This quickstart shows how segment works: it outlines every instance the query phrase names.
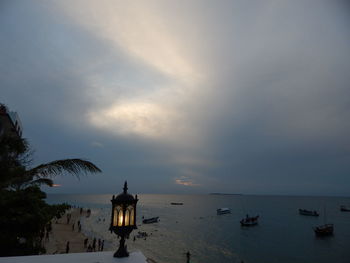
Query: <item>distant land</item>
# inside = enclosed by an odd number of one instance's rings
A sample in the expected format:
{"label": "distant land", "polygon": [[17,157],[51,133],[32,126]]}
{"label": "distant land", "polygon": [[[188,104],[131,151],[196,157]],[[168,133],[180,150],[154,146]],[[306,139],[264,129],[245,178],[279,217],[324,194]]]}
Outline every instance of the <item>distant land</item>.
{"label": "distant land", "polygon": [[236,193],[211,193],[208,195],[242,195],[244,194]]}

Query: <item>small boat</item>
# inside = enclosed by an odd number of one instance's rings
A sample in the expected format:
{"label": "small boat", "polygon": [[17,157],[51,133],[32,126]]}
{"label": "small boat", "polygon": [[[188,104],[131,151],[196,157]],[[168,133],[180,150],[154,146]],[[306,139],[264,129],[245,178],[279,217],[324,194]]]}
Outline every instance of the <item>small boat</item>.
{"label": "small boat", "polygon": [[217,210],[217,215],[227,214],[231,213],[230,209],[228,208],[220,208],[218,209]]}
{"label": "small boat", "polygon": [[333,234],[334,229],[334,225],[332,224],[324,224],[326,225],[322,225],[320,226],[314,227],[315,234],[318,236],[328,236]]}
{"label": "small boat", "polygon": [[240,221],[242,227],[243,226],[253,226],[258,224],[258,221],[259,215],[258,215],[254,217],[249,217],[247,214],[246,218],[245,218]]}
{"label": "small boat", "polygon": [[319,213],[316,211],[312,211],[304,209],[299,209],[299,213],[300,215],[313,216],[319,216]]}
{"label": "small boat", "polygon": [[143,219],[143,223],[146,224],[155,223],[159,221],[159,217],[152,217],[154,218]]}
{"label": "small boat", "polygon": [[347,208],[347,207],[343,205],[340,207],[340,211],[345,212],[350,212],[350,208]]}
{"label": "small boat", "polygon": [[183,203],[181,202],[171,202],[171,205],[183,205]]}

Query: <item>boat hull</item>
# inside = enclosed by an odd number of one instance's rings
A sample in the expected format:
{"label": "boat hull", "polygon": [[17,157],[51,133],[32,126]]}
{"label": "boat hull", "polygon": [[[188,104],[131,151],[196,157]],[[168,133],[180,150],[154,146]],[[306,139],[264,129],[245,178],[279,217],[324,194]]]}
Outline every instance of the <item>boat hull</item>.
{"label": "boat hull", "polygon": [[219,208],[221,209],[217,209],[217,215],[230,214],[231,213],[230,209],[226,208]]}
{"label": "boat hull", "polygon": [[316,236],[328,236],[333,235],[334,228],[333,224],[327,224],[325,225],[319,226],[314,228],[314,229]]}
{"label": "boat hull", "polygon": [[350,209],[345,207],[346,206],[341,206],[340,211],[345,212],[350,212]]}
{"label": "boat hull", "polygon": [[147,224],[156,223],[159,221],[159,217],[155,217],[153,218],[145,219],[143,220],[143,224]]}
{"label": "boat hull", "polygon": [[320,214],[316,211],[311,211],[303,209],[299,209],[299,214],[301,215],[310,216],[314,216],[318,217],[319,215]]}
{"label": "boat hull", "polygon": [[249,222],[251,223],[243,222],[242,221],[240,222],[241,226],[248,226],[246,227],[254,226],[258,225],[258,222]]}
{"label": "boat hull", "polygon": [[256,226],[258,223],[259,214],[258,216],[252,217],[247,217],[241,220],[240,222],[241,226],[245,226],[249,227],[252,226]]}

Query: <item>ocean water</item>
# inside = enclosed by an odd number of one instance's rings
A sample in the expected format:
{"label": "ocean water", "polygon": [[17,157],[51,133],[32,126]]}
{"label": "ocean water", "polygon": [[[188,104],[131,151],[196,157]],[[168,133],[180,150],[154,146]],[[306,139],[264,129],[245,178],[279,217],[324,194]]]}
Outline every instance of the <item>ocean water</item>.
{"label": "ocean water", "polygon": [[[310,197],[276,196],[230,195],[162,195],[140,194],[137,209],[137,221],[138,229],[133,231],[127,241],[129,251],[139,249],[147,256],[160,263],[175,263],[186,262],[185,252],[190,251],[192,263],[222,263],[227,262],[264,263],[288,263],[331,262],[346,263],[350,262],[350,212],[340,212],[340,205],[346,205],[350,207],[350,197]],[[55,203],[67,202],[71,204],[92,209],[92,214],[90,218],[82,218],[83,232],[91,237],[106,239],[106,250],[117,250],[118,242],[116,235],[109,232],[111,205],[110,201],[112,194],[107,195],[48,195],[48,203]],[[333,223],[335,228],[333,236],[322,238],[316,237],[312,228],[326,222]],[[259,225],[249,228],[242,228],[239,222],[246,214],[253,215],[260,215]],[[320,211],[320,217],[311,217],[298,215],[298,208]],[[150,217],[159,216],[161,220],[156,224],[142,225],[142,215],[146,218]],[[221,215],[216,215],[216,208],[227,207],[231,209],[231,214]],[[147,239],[137,238],[133,242],[133,237],[137,235],[138,231],[144,231],[148,233]],[[175,206],[170,202],[183,202],[183,205]]]}

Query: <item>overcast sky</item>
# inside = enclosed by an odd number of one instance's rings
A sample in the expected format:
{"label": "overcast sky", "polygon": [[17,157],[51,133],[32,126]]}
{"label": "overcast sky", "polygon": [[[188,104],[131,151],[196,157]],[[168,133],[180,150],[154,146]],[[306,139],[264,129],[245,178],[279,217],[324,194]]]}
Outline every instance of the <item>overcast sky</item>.
{"label": "overcast sky", "polygon": [[339,195],[350,195],[350,5],[344,0],[237,1],[231,0],[149,1],[82,0],[68,1],[12,1],[1,0],[0,8],[0,101],[19,114],[23,124],[24,134],[35,151],[33,165],[65,158],[84,158],[93,162],[103,170],[103,174],[82,177],[80,181],[70,176],[56,178],[55,182],[62,186],[44,190],[54,193],[116,193],[121,191],[124,180],[128,180],[130,191],[134,193],[203,193],[216,192],[258,194]]}

